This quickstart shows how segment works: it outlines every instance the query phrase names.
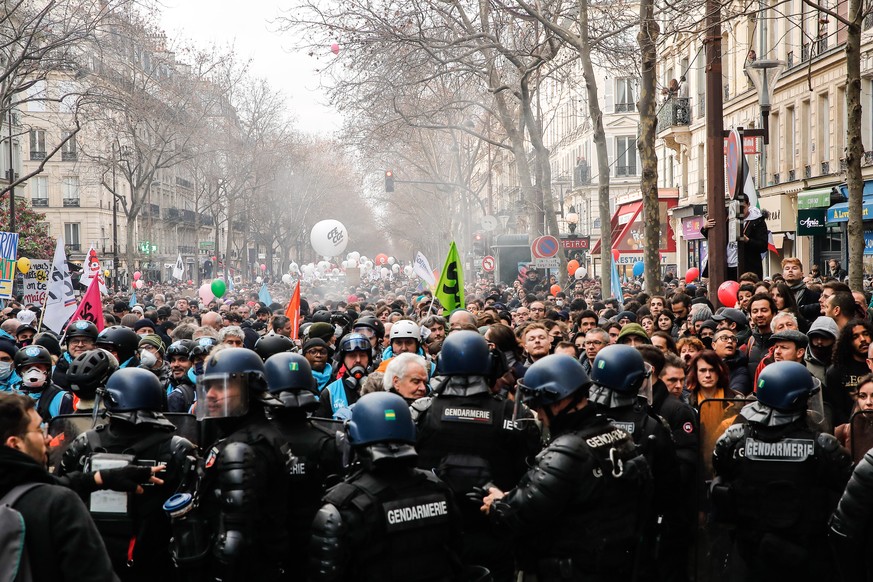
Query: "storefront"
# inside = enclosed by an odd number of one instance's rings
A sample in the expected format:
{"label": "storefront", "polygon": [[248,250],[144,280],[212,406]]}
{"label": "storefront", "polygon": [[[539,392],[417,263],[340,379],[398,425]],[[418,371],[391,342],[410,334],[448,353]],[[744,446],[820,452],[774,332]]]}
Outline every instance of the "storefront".
{"label": "storefront", "polygon": [[805,258],[798,255],[795,246],[795,235],[797,223],[797,214],[792,196],[784,193],[759,198],[759,206],[764,214],[767,227],[772,236],[772,243],[778,253],[769,252],[764,265],[764,275],[769,276],[782,271],[781,262],[782,258],[797,256],[802,262]]}
{"label": "storefront", "polygon": [[[619,204],[611,220],[613,238],[612,251],[614,256],[618,256],[617,262],[619,274],[628,277],[632,275],[633,263],[643,260],[644,228],[641,200]],[[668,210],[674,208],[678,201],[678,189],[659,189],[659,204],[660,243],[659,247],[662,277],[669,270],[676,274],[676,243],[673,229],[668,216]],[[598,259],[601,243],[598,239],[591,252],[592,258]]]}
{"label": "storefront", "polygon": [[687,260],[684,270],[694,267],[702,269],[702,263],[706,256],[707,241],[705,236],[700,232],[705,223],[705,216],[692,216],[681,219],[682,233],[682,239],[684,243],[685,256]]}
{"label": "storefront", "polygon": [[[824,241],[823,250],[828,246],[839,250],[820,253],[821,267],[824,272],[824,263],[827,259],[834,258],[840,259],[843,265],[848,264],[845,255],[848,248],[848,240],[847,225],[849,217],[848,201],[834,204],[827,209],[826,216],[826,225],[827,229],[824,235]],[[866,181],[864,185],[862,204],[862,218],[864,225],[865,246],[864,253],[864,273],[873,272],[873,181]],[[846,198],[848,197],[847,185],[843,184],[838,187],[841,194]]]}
{"label": "storefront", "polygon": [[798,193],[798,204],[796,233],[798,238],[798,246],[801,246],[800,241],[806,240],[811,242],[810,259],[806,267],[816,264],[823,270],[826,262],[830,259],[840,259],[842,252],[842,241],[840,225],[836,223],[827,223],[827,208],[840,200],[841,196],[838,189],[834,187],[826,187],[802,191]]}

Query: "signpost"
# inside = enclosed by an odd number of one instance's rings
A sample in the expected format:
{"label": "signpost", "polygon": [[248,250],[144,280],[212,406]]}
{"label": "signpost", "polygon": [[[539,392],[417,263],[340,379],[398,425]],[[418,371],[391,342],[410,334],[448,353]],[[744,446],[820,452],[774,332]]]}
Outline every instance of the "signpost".
{"label": "signpost", "polygon": [[531,245],[531,253],[534,260],[534,264],[537,269],[557,269],[560,265],[559,260],[556,256],[558,252],[560,243],[555,237],[548,235],[536,237]]}
{"label": "signpost", "polygon": [[488,255],[482,258],[482,267],[484,271],[490,273],[494,271],[496,263],[495,259],[492,255]]}

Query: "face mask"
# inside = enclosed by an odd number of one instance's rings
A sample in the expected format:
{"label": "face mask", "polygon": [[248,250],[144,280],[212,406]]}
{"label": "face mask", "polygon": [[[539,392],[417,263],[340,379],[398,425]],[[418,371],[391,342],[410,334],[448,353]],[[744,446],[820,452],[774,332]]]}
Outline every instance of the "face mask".
{"label": "face mask", "polygon": [[357,365],[353,366],[349,371],[349,376],[359,382],[366,374],[366,368],[358,363]]}
{"label": "face mask", "polygon": [[32,339],[27,339],[19,342],[19,347],[23,348],[24,347],[30,346],[32,343]]}
{"label": "face mask", "polygon": [[8,362],[0,362],[0,379],[4,380],[11,376],[13,370],[12,367],[12,363]]}
{"label": "face mask", "polygon": [[711,337],[704,337],[700,338],[701,341],[704,345],[707,350],[711,350],[712,348],[713,341],[713,337],[709,336]]}
{"label": "face mask", "polygon": [[22,373],[22,381],[25,387],[36,388],[43,386],[47,378],[47,376],[45,372],[38,368],[32,367]]}
{"label": "face mask", "polygon": [[194,366],[194,371],[195,375],[202,375],[204,370],[204,361],[200,361],[202,362],[197,362]]}
{"label": "face mask", "polygon": [[342,326],[338,325],[335,325],[335,337],[340,338],[343,334],[343,330]]}
{"label": "face mask", "polygon": [[564,301],[562,300],[556,300],[556,304],[558,307],[562,307],[564,305]]}
{"label": "face mask", "polygon": [[142,350],[140,354],[140,358],[141,364],[148,368],[152,368],[157,362],[157,356],[151,352],[146,350]]}

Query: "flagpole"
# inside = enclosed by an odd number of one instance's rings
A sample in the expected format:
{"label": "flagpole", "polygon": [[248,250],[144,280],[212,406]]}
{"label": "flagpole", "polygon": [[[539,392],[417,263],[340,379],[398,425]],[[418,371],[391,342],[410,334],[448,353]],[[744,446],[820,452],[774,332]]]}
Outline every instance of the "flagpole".
{"label": "flagpole", "polygon": [[46,305],[41,306],[39,321],[37,327],[37,332],[41,331],[42,324],[46,309]]}

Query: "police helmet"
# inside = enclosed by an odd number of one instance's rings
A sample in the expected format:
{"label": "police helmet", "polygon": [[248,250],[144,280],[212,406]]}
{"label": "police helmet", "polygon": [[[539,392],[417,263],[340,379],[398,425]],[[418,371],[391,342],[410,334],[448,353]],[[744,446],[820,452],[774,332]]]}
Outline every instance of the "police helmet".
{"label": "police helmet", "polygon": [[32,345],[23,348],[18,351],[14,358],[14,367],[18,372],[32,365],[45,365],[50,370],[53,363],[50,352],[45,347],[37,345]]}
{"label": "police helmet", "polygon": [[364,335],[357,333],[349,333],[341,340],[339,350],[341,359],[346,353],[359,352],[365,352],[370,355],[372,348],[371,343]]}
{"label": "police helmet", "polygon": [[492,368],[492,360],[487,341],[479,333],[467,330],[460,330],[453,332],[446,337],[437,359],[437,374],[447,376],[488,376]]}
{"label": "police helmet", "polygon": [[320,309],[313,314],[311,318],[312,323],[322,322],[325,323],[331,323],[331,313],[325,309]]}
{"label": "police helmet", "polygon": [[101,348],[116,352],[120,362],[125,362],[136,355],[139,343],[141,337],[128,327],[118,325],[106,328],[97,336],[96,345]]}
{"label": "police helmet", "polygon": [[529,367],[524,376],[518,383],[518,388],[521,392],[523,402],[532,408],[543,408],[578,393],[583,397],[587,397],[591,381],[581,364],[577,359],[565,354],[553,354],[540,359]]}
{"label": "police helmet", "polygon": [[295,346],[294,341],[284,335],[272,334],[266,335],[258,339],[254,347],[255,352],[260,356],[262,360],[266,362],[272,356],[284,352],[290,352]]}
{"label": "police helmet", "polygon": [[68,340],[77,337],[86,337],[91,339],[96,342],[98,335],[98,329],[95,324],[87,320],[77,320],[69,324],[66,330],[66,336]]}
{"label": "police helmet", "polygon": [[397,394],[386,392],[374,392],[365,395],[359,399],[351,409],[351,418],[348,422],[347,428],[350,442],[352,446],[359,447],[383,443],[414,445],[416,440],[416,431],[408,405],[404,399]]}
{"label": "police helmet", "polygon": [[224,348],[211,354],[207,360],[203,379],[206,380],[212,377],[221,376],[227,377],[236,376],[245,376],[249,381],[249,388],[256,393],[265,393],[267,389],[264,364],[258,356],[253,351],[243,348]]}
{"label": "police helmet", "polygon": [[109,378],[118,370],[119,364],[116,358],[107,351],[100,348],[86,351],[73,359],[67,372],[67,377],[72,391],[80,398],[93,399],[98,388],[104,386]]}
{"label": "police helmet", "polygon": [[420,343],[421,337],[421,330],[419,325],[413,321],[409,320],[398,320],[392,326],[390,332],[390,340],[411,338]]}
{"label": "police helmet", "polygon": [[759,375],[756,387],[756,395],[759,402],[780,412],[797,412],[806,410],[808,398],[817,390],[812,376],[806,367],[798,362],[788,361],[780,361],[767,365]]}
{"label": "police helmet", "polygon": [[359,318],[354,322],[353,327],[355,330],[361,327],[371,329],[375,334],[377,338],[384,338],[385,332],[385,327],[381,320],[374,316],[364,316]]}
{"label": "police helmet", "polygon": [[208,355],[218,342],[216,338],[209,336],[204,336],[192,341],[193,343],[189,356],[192,360],[198,356],[204,356]]}
{"label": "police helmet", "polygon": [[267,392],[264,363],[256,353],[249,349],[220,347],[210,353],[205,363],[204,373],[198,377],[197,390],[197,405],[195,411],[198,419],[237,417],[247,415],[252,401],[275,402]]}
{"label": "police helmet", "polygon": [[311,366],[306,358],[298,354],[283,352],[269,357],[264,364],[266,380],[269,392],[278,398],[283,404],[285,409],[296,409],[313,410],[318,407],[318,395],[317,384],[312,374]]}
{"label": "police helmet", "polygon": [[626,345],[615,344],[607,346],[600,351],[593,362],[590,378],[594,385],[614,391],[619,394],[636,396],[649,373],[646,368],[644,359],[641,354],[636,348]]}
{"label": "police helmet", "polygon": [[104,394],[104,404],[109,414],[137,411],[161,412],[163,404],[163,390],[156,375],[146,370],[139,368],[125,368],[119,370],[112,375],[107,382]]}
{"label": "police helmet", "polygon": [[182,339],[184,340],[178,340],[170,344],[166,351],[166,357],[168,360],[172,357],[176,356],[176,357],[180,356],[189,359],[191,350],[193,346],[192,340]]}

